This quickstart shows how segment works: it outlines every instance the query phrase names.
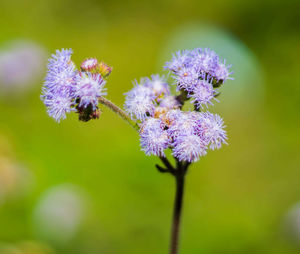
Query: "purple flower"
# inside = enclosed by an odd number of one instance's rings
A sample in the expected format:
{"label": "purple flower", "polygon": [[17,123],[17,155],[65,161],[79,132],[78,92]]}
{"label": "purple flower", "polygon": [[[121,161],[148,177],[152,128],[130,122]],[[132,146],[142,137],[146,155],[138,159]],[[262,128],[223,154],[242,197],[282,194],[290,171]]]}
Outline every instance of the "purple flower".
{"label": "purple flower", "polygon": [[174,79],[176,80],[177,86],[180,89],[184,89],[189,92],[192,92],[194,88],[197,83],[199,78],[199,74],[194,67],[184,67],[174,74]]}
{"label": "purple flower", "polygon": [[151,79],[147,78],[144,79],[144,86],[149,87],[154,93],[157,97],[157,100],[159,100],[165,95],[169,95],[170,93],[170,89],[165,77],[163,76],[159,76],[158,74],[156,75],[151,75]]}
{"label": "purple flower", "polygon": [[197,106],[198,110],[200,108],[202,109],[209,104],[213,105],[212,101],[214,98],[217,102],[217,99],[214,97],[217,92],[213,89],[213,85],[209,82],[206,80],[198,80],[197,84],[193,90],[193,92],[189,97],[193,98],[194,100],[191,102],[193,103]]}
{"label": "purple flower", "polygon": [[228,79],[234,79],[231,77],[228,76],[234,72],[230,72],[229,68],[230,70],[231,65],[226,66],[226,60],[224,60],[223,63],[219,62],[215,67],[212,76],[218,81],[222,81],[223,83]]}
{"label": "purple flower", "polygon": [[164,108],[171,109],[175,109],[180,107],[181,105],[178,101],[175,96],[169,95],[171,96],[168,96],[161,100],[159,106]]}
{"label": "purple flower", "polygon": [[197,119],[199,121],[199,117],[198,113],[194,112],[186,112],[178,110],[172,110],[166,117],[168,118],[168,122],[170,123],[168,130],[167,130],[169,135],[175,140],[178,136],[196,134]]}
{"label": "purple flower", "polygon": [[71,65],[75,68],[75,67],[72,61],[71,60],[71,56],[73,52],[72,49],[63,49],[59,50],[56,50],[56,54],[52,54],[51,57],[53,57],[49,59],[48,68],[49,71],[61,71]]}
{"label": "purple flower", "polygon": [[143,152],[144,150],[147,156],[152,154],[157,156],[161,156],[165,157],[164,150],[167,149],[170,143],[170,139],[167,134],[167,133],[164,129],[164,125],[162,121],[160,119],[152,118],[148,118],[143,124],[141,128],[140,135],[140,141]]}
{"label": "purple flower", "polygon": [[58,122],[62,119],[65,119],[67,113],[73,110],[74,102],[74,93],[76,81],[76,76],[77,72],[74,65],[71,60],[72,49],[67,50],[63,49],[61,51],[57,50],[55,56],[53,53],[52,58],[49,59],[47,76],[46,76],[42,92],[41,98],[44,102],[47,108],[48,114],[52,117]]}
{"label": "purple flower", "polygon": [[219,149],[223,143],[227,144],[226,139],[227,141],[227,135],[225,130],[224,129],[225,127],[223,119],[218,115],[207,112],[203,113],[199,113],[201,117],[197,122],[197,134],[203,138],[207,143],[210,143],[210,149],[214,150],[215,149]]}
{"label": "purple flower", "polygon": [[173,155],[178,159],[181,161],[195,162],[195,161],[199,160],[199,157],[202,156],[206,155],[207,146],[199,136],[191,134],[186,134],[188,135],[182,135],[178,136],[173,144],[174,148],[173,149]]}
{"label": "purple flower", "polygon": [[47,112],[49,116],[53,117],[57,122],[60,122],[61,118],[63,121],[66,117],[66,113],[68,113],[75,110],[74,109],[73,106],[74,106],[73,102],[70,99],[70,98],[63,96],[57,95],[51,96],[53,95],[49,95],[44,98],[44,102],[47,108]]}
{"label": "purple flower", "polygon": [[148,117],[146,116],[151,116],[154,114],[155,106],[155,99],[156,97],[153,91],[148,87],[146,87],[142,85],[140,85],[135,81],[136,84],[134,88],[129,91],[130,92],[125,93],[126,97],[125,103],[124,107],[126,111],[130,116],[133,119],[144,120]]}
{"label": "purple flower", "polygon": [[203,49],[199,48],[197,48],[193,50],[193,63],[194,67],[198,72],[200,74],[207,74],[211,75],[212,74],[214,69],[218,62],[219,57],[218,56],[214,51],[207,48]]}
{"label": "purple flower", "polygon": [[106,93],[104,90],[104,86],[106,82],[105,82],[100,74],[96,74],[86,73],[83,72],[78,75],[77,79],[77,83],[75,93],[75,97],[80,99],[79,105],[77,106],[87,108],[91,103],[93,110],[96,110],[98,103],[98,98],[101,96],[106,95]]}
{"label": "purple flower", "polygon": [[190,53],[192,53],[188,50],[183,50],[185,51],[177,51],[173,56],[171,61],[166,63],[165,68],[166,68],[174,72],[176,72],[190,64]]}

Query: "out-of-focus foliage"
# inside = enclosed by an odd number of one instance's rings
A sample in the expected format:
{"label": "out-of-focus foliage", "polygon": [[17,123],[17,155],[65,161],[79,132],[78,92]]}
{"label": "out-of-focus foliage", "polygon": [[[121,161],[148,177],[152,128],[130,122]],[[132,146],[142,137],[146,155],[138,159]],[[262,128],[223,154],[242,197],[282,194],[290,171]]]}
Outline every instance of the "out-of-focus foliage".
{"label": "out-of-focus foliage", "polygon": [[[183,217],[181,251],[188,254],[211,253],[291,254],[299,253],[300,245],[289,232],[295,232],[294,223],[291,230],[286,229],[290,224],[285,221],[291,210],[300,200],[299,115],[300,100],[299,71],[300,66],[299,29],[299,0],[209,1],[159,1],[117,0],[103,1],[89,0],[85,1],[57,0],[35,1],[1,0],[0,5],[0,52],[17,40],[30,41],[51,53],[58,48],[74,48],[74,60],[78,63],[86,57],[95,57],[106,62],[114,67],[108,83],[108,98],[121,106],[125,100],[123,94],[132,87],[132,80],[155,73],[163,73],[162,67],[174,50],[197,47],[211,47],[233,65],[235,80],[227,82],[221,90],[220,102],[215,110],[224,117],[229,137],[229,145],[216,152],[209,154],[191,167],[187,179],[185,202]],[[86,123],[78,121],[75,114],[60,124],[55,123],[45,112],[45,108],[39,98],[44,73],[40,73],[39,80],[30,85],[30,90],[20,94],[8,93],[0,97],[0,253],[46,253],[70,254],[123,253],[167,253],[174,189],[173,179],[156,171],[153,164],[159,162],[153,157],[147,157],[140,151],[137,133],[109,111],[105,109],[99,120]],[[85,191],[92,205],[85,206],[75,233],[65,239],[62,244],[37,230],[35,215],[48,189],[70,182]],[[51,213],[66,211],[60,199]],[[76,203],[76,209],[86,202]],[[40,70],[46,70],[44,61]]]}

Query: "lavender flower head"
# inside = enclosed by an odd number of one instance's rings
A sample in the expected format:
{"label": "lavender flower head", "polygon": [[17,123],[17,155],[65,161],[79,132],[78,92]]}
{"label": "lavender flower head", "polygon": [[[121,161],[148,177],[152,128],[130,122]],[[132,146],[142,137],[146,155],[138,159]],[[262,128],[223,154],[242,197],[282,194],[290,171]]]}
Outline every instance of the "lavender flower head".
{"label": "lavender flower head", "polygon": [[149,87],[154,93],[156,97],[158,100],[164,96],[170,94],[170,89],[165,77],[164,76],[160,76],[157,74],[158,75],[153,75],[152,74],[151,79],[147,78],[144,79],[144,85],[145,87]]}
{"label": "lavender flower head", "polygon": [[[64,49],[56,51],[49,60],[47,68],[48,69],[43,88],[41,98],[45,105],[46,105],[48,114],[58,122],[61,120],[66,118],[66,113],[73,111],[79,113],[79,119],[85,121],[96,118],[100,115],[95,113],[98,109],[98,98],[106,94],[103,88],[106,82],[103,78],[100,73],[97,72],[98,64],[97,59],[91,58],[84,61],[81,65],[81,72],[77,70],[71,59],[72,53],[73,53],[71,49]],[[86,108],[91,105],[92,110]]]}
{"label": "lavender flower head", "polygon": [[207,146],[201,137],[191,134],[189,135],[182,135],[178,136],[174,143],[173,154],[174,157],[181,161],[194,162],[198,160],[200,156],[202,156],[206,155]]}
{"label": "lavender flower head", "polygon": [[181,106],[179,102],[178,101],[175,96],[170,95],[168,96],[167,96],[161,100],[159,106],[165,108],[169,109],[167,110],[175,109],[179,108]]}
{"label": "lavender flower head", "polygon": [[143,124],[141,128],[140,135],[140,139],[142,150],[145,151],[146,155],[153,155],[165,157],[164,150],[168,148],[171,140],[164,128],[162,121],[160,119],[152,118],[148,118]]}
{"label": "lavender flower head", "polygon": [[192,93],[199,79],[199,74],[194,67],[184,67],[182,68],[176,72],[176,75],[174,75],[174,79],[176,80],[177,88],[178,90],[183,89],[190,93],[191,91]]}
{"label": "lavender flower head", "polygon": [[125,106],[124,104],[125,109],[132,119],[145,120],[149,114],[149,116],[150,116],[154,114],[155,104],[155,99],[156,97],[154,91],[150,88],[144,85],[143,83],[139,84],[135,80],[135,87],[124,95],[126,95]]}
{"label": "lavender flower head", "polygon": [[205,105],[207,108],[209,104],[212,105],[214,104],[212,102],[213,100],[218,101],[215,97],[216,93],[217,95],[217,90],[214,90],[213,86],[209,81],[205,80],[198,80],[192,94],[188,96],[194,99],[192,101],[197,108],[198,109],[203,109]]}
{"label": "lavender flower head", "polygon": [[66,119],[66,113],[73,111],[74,101],[73,103],[74,96],[74,92],[76,83],[75,81],[77,72],[74,65],[71,61],[72,49],[62,49],[61,51],[57,50],[55,55],[54,53],[50,59],[49,59],[47,76],[46,76],[43,88],[42,89],[42,94],[41,98],[44,102],[47,108],[47,113],[52,117],[58,122],[62,119]]}
{"label": "lavender flower head", "polygon": [[100,74],[82,73],[82,74],[78,76],[78,78],[75,93],[75,97],[80,98],[80,102],[79,102],[78,106],[86,108],[90,105],[92,106],[93,110],[96,110],[98,105],[98,98],[101,96],[106,95],[106,93],[103,88],[106,82],[107,81],[104,81]]}
{"label": "lavender flower head", "polygon": [[218,115],[207,112],[203,113],[199,113],[201,114],[201,116],[197,124],[197,129],[198,135],[202,137],[207,143],[210,143],[210,149],[212,150],[221,148],[222,143],[227,144],[226,139],[227,141],[227,135],[225,130],[224,129],[225,127],[223,119]]}

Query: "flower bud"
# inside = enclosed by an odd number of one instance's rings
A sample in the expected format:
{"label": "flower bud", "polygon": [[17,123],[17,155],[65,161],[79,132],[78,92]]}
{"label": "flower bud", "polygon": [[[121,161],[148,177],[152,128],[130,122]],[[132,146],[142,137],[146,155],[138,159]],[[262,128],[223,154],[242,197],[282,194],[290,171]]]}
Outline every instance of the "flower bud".
{"label": "flower bud", "polygon": [[87,71],[91,72],[96,71],[98,66],[98,62],[96,58],[89,58],[85,60],[81,63],[81,67],[82,71]]}
{"label": "flower bud", "polygon": [[98,65],[99,71],[99,72],[101,75],[101,76],[105,78],[105,77],[109,76],[112,70],[112,67],[111,67],[105,63],[104,62],[100,62],[99,67]]}

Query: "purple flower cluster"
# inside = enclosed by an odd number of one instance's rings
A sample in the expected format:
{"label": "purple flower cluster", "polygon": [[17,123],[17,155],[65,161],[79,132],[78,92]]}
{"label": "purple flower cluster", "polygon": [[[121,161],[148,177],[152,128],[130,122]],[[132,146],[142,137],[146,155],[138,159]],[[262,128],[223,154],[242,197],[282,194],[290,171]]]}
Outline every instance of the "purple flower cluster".
{"label": "purple flower cluster", "polygon": [[55,55],[54,53],[49,60],[47,68],[48,69],[43,88],[41,98],[46,105],[48,114],[58,122],[62,119],[66,119],[66,113],[73,111],[80,113],[84,112],[87,108],[91,108],[92,114],[98,107],[98,98],[106,94],[104,89],[105,81],[100,73],[97,71],[98,65],[97,59],[91,58],[84,61],[81,65],[81,71],[78,71],[71,59],[72,51],[71,49],[62,49],[61,51],[57,50]]}
{"label": "purple flower cluster", "polygon": [[[231,79],[230,75],[229,66],[225,66],[225,61],[221,61],[217,54],[213,51],[208,49],[193,49],[195,50],[177,52],[173,57],[172,61],[168,62],[166,66],[172,73],[177,85],[177,90],[182,93],[177,96],[171,94],[170,89],[165,77],[161,77],[158,75],[152,75],[151,78],[142,78],[138,84],[135,80],[135,87],[126,94],[125,108],[132,119],[140,121],[140,141],[142,150],[148,155],[154,155],[164,157],[166,149],[171,149],[174,157],[181,161],[193,162],[199,160],[200,157],[206,155],[207,150],[219,149],[222,144],[226,144],[227,137],[223,120],[219,115],[208,112],[199,112],[204,109],[209,105],[213,105],[212,101],[216,99],[218,92],[215,88],[224,83],[227,79]],[[185,101],[190,100],[195,107],[195,111],[183,111],[182,107]]]}
{"label": "purple flower cluster", "polygon": [[193,99],[195,106],[199,109],[212,103],[213,100],[218,92],[214,87],[218,87],[228,79],[232,79],[229,75],[233,73],[229,70],[231,66],[227,66],[225,60],[221,60],[220,58],[213,50],[197,48],[193,50],[178,51],[174,54],[172,60],[166,63],[165,68],[169,69],[173,74],[174,79],[177,86],[177,90],[186,91],[189,97]]}
{"label": "purple flower cluster", "polygon": [[188,111],[182,111],[178,109],[176,110],[171,110],[165,113],[161,114],[158,118],[150,117],[142,123],[140,133],[140,139],[142,150],[148,155],[165,156],[164,151],[168,148],[172,148],[173,156],[182,161],[193,162],[199,160],[200,157],[206,155],[208,149],[214,150],[216,148],[220,148],[222,144],[226,142],[227,137],[224,128],[225,127],[222,118],[216,114]]}

